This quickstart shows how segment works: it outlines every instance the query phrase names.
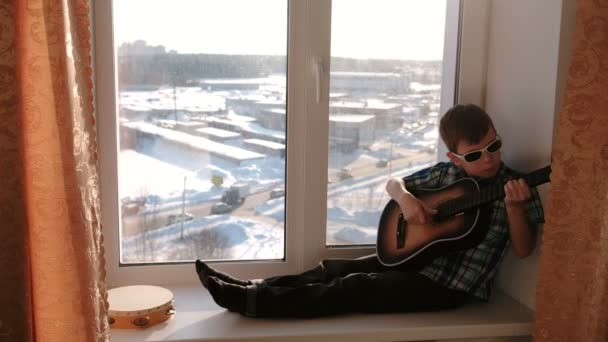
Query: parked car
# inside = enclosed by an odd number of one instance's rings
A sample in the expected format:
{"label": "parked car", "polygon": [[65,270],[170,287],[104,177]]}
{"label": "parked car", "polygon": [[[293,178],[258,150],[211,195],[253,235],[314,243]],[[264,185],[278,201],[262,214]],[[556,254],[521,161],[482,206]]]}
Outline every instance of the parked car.
{"label": "parked car", "polygon": [[229,205],[229,204],[222,202],[217,202],[219,203],[215,203],[211,208],[211,214],[223,214],[228,213],[232,211],[232,206]]}
{"label": "parked car", "polygon": [[272,199],[281,197],[285,195],[285,189],[279,188],[278,188],[270,191],[270,198]]}
{"label": "parked car", "polygon": [[189,221],[194,219],[193,215],[189,213],[183,213],[178,214],[170,214],[168,217],[168,225],[171,225],[176,223]]}
{"label": "parked car", "polygon": [[121,208],[121,216],[125,217],[126,216],[130,216],[138,213],[140,209],[143,205],[139,203],[135,202],[129,202],[125,203],[122,203]]}
{"label": "parked car", "polygon": [[123,217],[133,215],[138,213],[145,205],[145,200],[142,198],[130,198],[126,197],[128,198],[122,198],[121,201],[121,216]]}
{"label": "parked car", "polygon": [[232,206],[237,206],[243,203],[245,199],[250,193],[249,184],[239,183],[233,185],[228,189],[225,192],[222,196],[221,201],[228,204]]}
{"label": "parked car", "polygon": [[158,204],[162,201],[162,198],[160,196],[156,195],[148,195],[142,198],[145,204],[153,205]]}
{"label": "parked car", "polygon": [[161,121],[158,125],[163,128],[174,129],[175,127],[175,125],[176,124],[165,121]]}
{"label": "parked car", "polygon": [[379,168],[383,168],[387,166],[388,165],[388,161],[385,159],[379,159],[376,163],[376,167]]}
{"label": "parked car", "polygon": [[342,168],[338,173],[338,178],[339,180],[343,180],[353,178],[350,168]]}

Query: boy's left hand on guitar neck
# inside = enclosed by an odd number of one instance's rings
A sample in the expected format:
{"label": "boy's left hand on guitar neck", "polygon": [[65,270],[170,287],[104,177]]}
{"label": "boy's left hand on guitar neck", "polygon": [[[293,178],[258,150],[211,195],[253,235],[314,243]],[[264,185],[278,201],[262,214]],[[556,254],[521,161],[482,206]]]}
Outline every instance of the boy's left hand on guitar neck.
{"label": "boy's left hand on guitar neck", "polygon": [[532,196],[529,186],[524,179],[519,179],[515,180],[510,180],[504,185],[505,197],[505,202],[509,224],[510,234],[512,244],[512,248],[515,254],[520,257],[526,257],[533,251],[536,243],[536,230],[527,219],[525,204]]}
{"label": "boy's left hand on guitar neck", "polygon": [[522,205],[532,197],[531,192],[529,187],[524,179],[520,178],[515,180],[510,180],[504,185],[505,197],[504,201],[507,207],[516,206]]}

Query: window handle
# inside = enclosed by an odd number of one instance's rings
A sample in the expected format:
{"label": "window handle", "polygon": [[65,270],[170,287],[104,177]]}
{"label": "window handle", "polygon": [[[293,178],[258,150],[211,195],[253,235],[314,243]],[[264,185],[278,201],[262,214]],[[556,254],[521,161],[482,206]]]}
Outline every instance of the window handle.
{"label": "window handle", "polygon": [[315,88],[316,94],[316,103],[319,104],[321,100],[321,88],[324,70],[323,63],[321,57],[317,57],[313,59],[313,70],[315,77],[315,84],[316,90]]}

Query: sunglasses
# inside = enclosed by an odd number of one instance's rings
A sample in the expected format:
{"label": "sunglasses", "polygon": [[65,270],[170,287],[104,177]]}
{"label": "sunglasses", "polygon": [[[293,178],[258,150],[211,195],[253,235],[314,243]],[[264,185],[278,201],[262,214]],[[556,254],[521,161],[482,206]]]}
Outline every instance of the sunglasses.
{"label": "sunglasses", "polygon": [[470,163],[477,161],[482,157],[484,152],[490,153],[494,153],[500,150],[502,143],[501,138],[497,135],[495,139],[486,146],[485,148],[468,152],[461,155],[457,154],[453,152],[453,155],[459,159]]}

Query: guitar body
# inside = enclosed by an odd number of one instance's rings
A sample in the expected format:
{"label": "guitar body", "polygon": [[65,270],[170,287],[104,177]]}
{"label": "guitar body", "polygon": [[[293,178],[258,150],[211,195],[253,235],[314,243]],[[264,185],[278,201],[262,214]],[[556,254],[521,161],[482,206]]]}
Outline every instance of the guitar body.
{"label": "guitar body", "polygon": [[[410,224],[404,220],[400,206],[392,199],[385,207],[380,219],[377,240],[377,255],[380,262],[386,266],[396,266],[406,262],[412,266],[422,266],[437,256],[444,255],[453,251],[472,247],[480,242],[487,232],[487,225],[488,214],[483,207],[477,207],[465,210],[459,214],[444,218],[434,218],[432,222],[422,225]],[[439,208],[447,201],[460,198],[466,194],[479,192],[479,187],[476,181],[470,178],[463,178],[445,187],[433,190],[427,189],[422,189],[411,193],[431,208]],[[485,229],[473,230],[478,226],[486,227]]]}
{"label": "guitar body", "polygon": [[[425,189],[412,191],[413,195],[428,206],[437,209],[437,213],[433,217],[430,223],[422,225],[410,224],[404,219],[400,207],[393,199],[385,207],[380,219],[377,238],[377,257],[384,266],[395,266],[403,264],[412,269],[423,267],[436,257],[476,246],[485,238],[489,227],[490,217],[489,207],[493,201],[504,197],[504,183],[496,182],[481,189],[476,181],[471,178],[462,178],[447,186],[435,190]],[[550,181],[551,167],[550,165],[520,177],[531,187]]]}

